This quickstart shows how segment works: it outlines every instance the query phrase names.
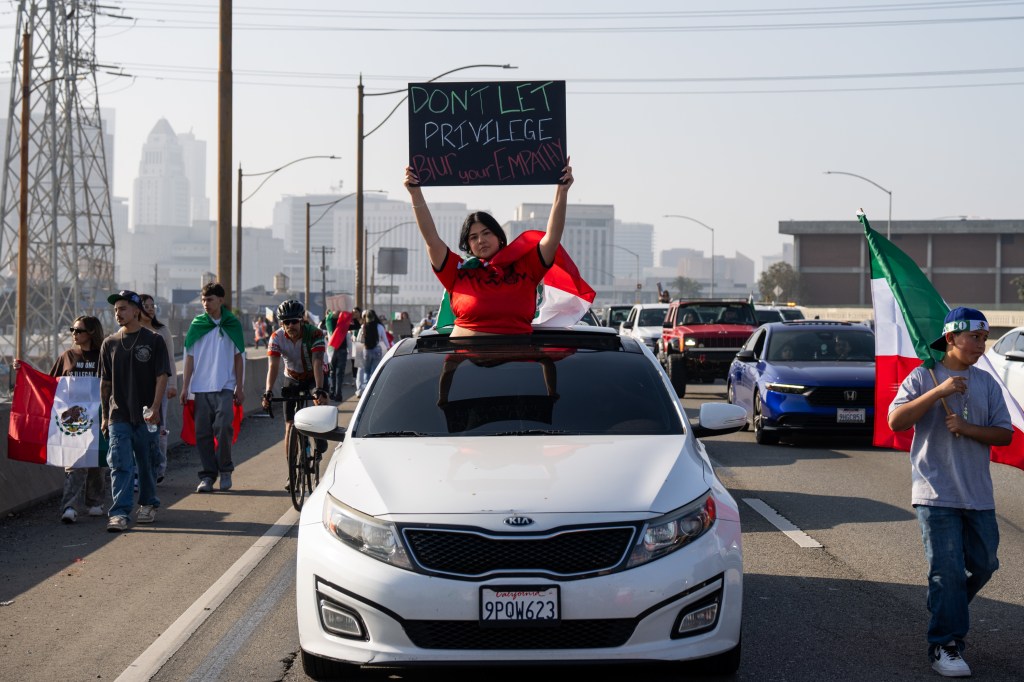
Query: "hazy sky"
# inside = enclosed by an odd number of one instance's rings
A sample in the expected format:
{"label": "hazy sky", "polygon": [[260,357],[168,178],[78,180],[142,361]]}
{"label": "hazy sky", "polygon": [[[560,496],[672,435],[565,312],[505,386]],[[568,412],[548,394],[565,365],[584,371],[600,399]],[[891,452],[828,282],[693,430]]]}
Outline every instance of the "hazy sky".
{"label": "hazy sky", "polygon": [[[889,200],[884,192],[857,178],[823,174],[832,169],[862,175],[892,191],[894,220],[946,217],[1022,218],[1024,159],[1024,0],[849,0],[565,1],[494,3],[447,1],[244,0],[234,4],[234,170],[262,172],[307,155],[336,154],[342,161],[307,161],[280,172],[245,205],[246,225],[268,226],[273,205],[281,195],[355,189],[357,80],[361,72],[368,93],[397,89],[467,64],[513,64],[518,70],[472,69],[445,80],[567,80],[567,137],[576,177],[571,202],[614,204],[619,220],[655,224],[657,250],[676,246],[710,250],[710,234],[692,222],[662,218],[663,214],[687,214],[715,228],[716,252],[731,257],[737,250],[755,259],[781,251],[778,220],[850,219],[860,206],[883,228]],[[132,19],[101,18],[96,48],[99,61],[130,76],[99,75],[102,107],[116,109],[115,195],[130,197],[144,139],[160,117],[208,142],[208,195],[216,215],[218,4],[215,0],[106,0]],[[404,106],[365,142],[365,186],[405,200],[401,179],[407,159],[407,122]],[[518,202],[550,201],[552,187],[516,186],[495,188],[427,188],[427,199],[463,202],[508,220]],[[13,55],[17,2],[0,4],[0,54]],[[397,95],[366,98],[366,130],[376,126],[401,99]]]}

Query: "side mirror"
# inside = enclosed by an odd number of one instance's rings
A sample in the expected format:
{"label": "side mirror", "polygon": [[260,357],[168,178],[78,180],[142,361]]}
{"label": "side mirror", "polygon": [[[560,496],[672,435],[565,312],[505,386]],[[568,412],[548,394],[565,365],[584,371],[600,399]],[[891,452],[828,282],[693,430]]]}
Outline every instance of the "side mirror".
{"label": "side mirror", "polygon": [[663,322],[663,328],[673,328],[674,326],[673,322],[671,320],[667,319]]}
{"label": "side mirror", "polygon": [[749,349],[742,349],[735,355],[736,359],[742,362],[754,362],[756,358],[754,351]]}
{"label": "side mirror", "polygon": [[741,406],[723,403],[706,403],[701,406],[697,425],[691,423],[694,435],[698,438],[709,436],[723,435],[741,430],[747,423],[746,410]]}
{"label": "side mirror", "polygon": [[328,405],[305,407],[295,413],[293,427],[297,429],[299,433],[312,438],[320,438],[333,441],[343,441],[345,436],[345,428],[338,426],[338,412],[336,406]]}
{"label": "side mirror", "polygon": [[632,329],[634,325],[632,321],[626,321],[622,323],[623,330],[624,329]]}

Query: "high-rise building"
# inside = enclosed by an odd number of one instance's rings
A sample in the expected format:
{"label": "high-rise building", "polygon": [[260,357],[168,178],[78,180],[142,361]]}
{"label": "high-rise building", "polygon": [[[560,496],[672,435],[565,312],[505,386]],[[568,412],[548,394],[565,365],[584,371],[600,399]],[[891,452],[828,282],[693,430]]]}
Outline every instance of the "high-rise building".
{"label": "high-rise building", "polygon": [[134,182],[132,208],[132,226],[137,231],[140,226],[179,227],[188,227],[192,224],[191,195],[182,148],[177,136],[166,119],[161,118],[149,134],[143,148],[138,175]]}
{"label": "high-rise building", "polygon": [[198,140],[190,130],[190,132],[178,134],[178,141],[181,148],[186,176],[189,182],[191,206],[191,219],[201,221],[210,220],[210,201],[206,194],[206,178],[207,144],[205,140]]}
{"label": "high-rise building", "polygon": [[[568,252],[585,280],[595,289],[613,284],[615,277],[612,265],[615,240],[615,214],[614,205],[568,204],[566,215],[566,224],[561,243]],[[515,218],[504,225],[509,240],[526,230],[545,230],[552,204],[531,204],[520,204],[515,213]]]}

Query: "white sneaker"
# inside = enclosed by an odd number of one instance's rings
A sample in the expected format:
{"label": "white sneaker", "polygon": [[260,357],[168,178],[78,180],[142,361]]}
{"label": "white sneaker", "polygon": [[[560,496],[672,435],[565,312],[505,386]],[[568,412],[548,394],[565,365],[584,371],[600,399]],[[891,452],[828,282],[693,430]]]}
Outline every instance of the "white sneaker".
{"label": "white sneaker", "polygon": [[208,493],[213,491],[213,480],[209,478],[202,478],[197,486],[196,491],[198,493]]}
{"label": "white sneaker", "polygon": [[948,644],[933,647],[931,655],[932,663],[932,668],[941,675],[948,677],[967,677],[972,675],[971,670],[960,654],[959,649],[956,642],[952,641]]}
{"label": "white sneaker", "polygon": [[90,517],[100,517],[105,515],[105,512],[102,506],[97,505],[89,508],[87,512]]}
{"label": "white sneaker", "polygon": [[65,524],[72,524],[76,522],[77,518],[77,514],[74,508],[70,507],[66,507],[61,517],[61,522]]}

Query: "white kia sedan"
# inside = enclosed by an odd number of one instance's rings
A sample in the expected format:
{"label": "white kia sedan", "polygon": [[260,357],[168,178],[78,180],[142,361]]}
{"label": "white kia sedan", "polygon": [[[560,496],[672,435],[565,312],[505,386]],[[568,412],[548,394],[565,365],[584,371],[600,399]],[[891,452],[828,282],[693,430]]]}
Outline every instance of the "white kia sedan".
{"label": "white kia sedan", "polygon": [[984,357],[990,362],[995,374],[1002,380],[1010,394],[1016,399],[1018,403],[1024,404],[1024,327],[1017,327],[1000,337],[986,352]]}
{"label": "white kia sedan", "polygon": [[297,413],[294,424],[304,433],[342,441],[301,513],[297,554],[297,616],[304,671],[315,680],[352,676],[357,666],[488,665],[528,663],[673,662],[701,660],[694,666],[719,675],[736,671],[740,660],[742,589],[741,531],[737,504],[719,481],[697,437],[737,431],[746,421],[743,408],[720,403],[703,405],[698,423],[689,423],[657,360],[643,344],[605,328],[579,327],[518,335],[451,339],[432,331],[401,341],[385,356],[344,431],[338,427],[335,407],[311,407]]}

